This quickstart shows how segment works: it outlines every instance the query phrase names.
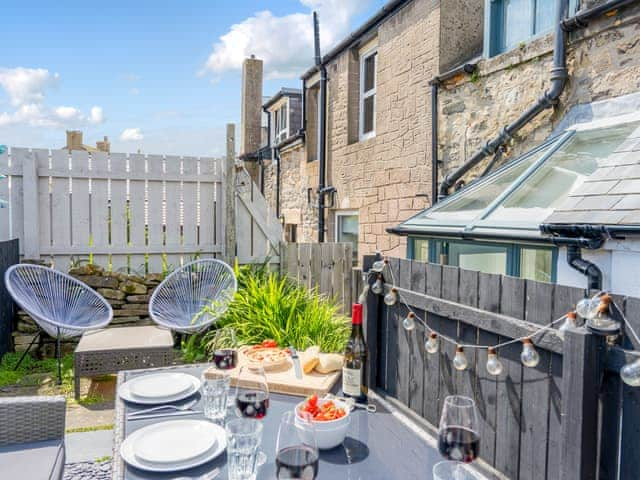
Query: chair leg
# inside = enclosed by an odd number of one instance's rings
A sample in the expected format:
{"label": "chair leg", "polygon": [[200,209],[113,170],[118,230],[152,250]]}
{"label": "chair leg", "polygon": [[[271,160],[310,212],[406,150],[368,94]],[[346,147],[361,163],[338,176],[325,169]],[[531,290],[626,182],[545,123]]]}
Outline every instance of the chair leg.
{"label": "chair leg", "polygon": [[57,331],[56,350],[56,351],[58,371],[58,385],[62,385],[61,366],[61,343],[60,330],[58,327]]}
{"label": "chair leg", "polygon": [[25,350],[17,363],[14,368],[14,371],[18,369],[24,359],[32,347],[41,335],[41,331],[38,331],[28,346],[26,350]]}

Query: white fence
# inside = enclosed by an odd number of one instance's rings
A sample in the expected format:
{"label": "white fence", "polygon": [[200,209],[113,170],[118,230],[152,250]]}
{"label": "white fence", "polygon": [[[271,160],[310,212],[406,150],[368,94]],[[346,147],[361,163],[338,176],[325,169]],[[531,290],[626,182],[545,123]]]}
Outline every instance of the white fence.
{"label": "white fence", "polygon": [[209,257],[223,254],[224,236],[223,206],[224,199],[222,159],[150,155],[91,153],[79,151],[14,148],[0,157],[0,174],[8,175],[8,179],[0,182],[0,197],[9,200],[8,208],[0,209],[0,240],[19,238],[22,257],[32,259],[51,259],[57,268],[66,270],[74,257],[78,259],[90,259],[95,263],[118,271],[139,272],[158,272],[175,267],[194,255]]}
{"label": "white fence", "polygon": [[[197,256],[205,258],[224,256],[226,224],[225,219],[225,160],[204,158],[57,150],[14,148],[0,156],[0,174],[8,175],[8,179],[0,181],[0,198],[8,201],[8,208],[0,209],[0,241],[15,238],[20,239],[20,253],[23,258],[49,260],[59,269],[65,270],[76,260],[88,260],[112,270],[133,273],[160,272],[172,269]],[[277,262],[279,242],[282,238],[282,226],[245,170],[241,170],[236,177],[235,193],[236,251],[225,257],[229,260],[235,254],[242,264],[269,258]]]}

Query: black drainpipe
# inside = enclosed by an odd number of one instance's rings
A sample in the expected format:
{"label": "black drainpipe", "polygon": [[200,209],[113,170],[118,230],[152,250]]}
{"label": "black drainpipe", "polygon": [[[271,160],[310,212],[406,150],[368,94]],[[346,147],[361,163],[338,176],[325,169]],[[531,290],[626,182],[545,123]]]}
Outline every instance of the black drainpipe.
{"label": "black drainpipe", "polygon": [[602,290],[602,273],[598,266],[591,262],[582,258],[580,246],[575,245],[569,245],[567,248],[567,262],[571,267],[588,277],[588,288],[590,291],[595,290]]}
{"label": "black drainpipe", "polygon": [[301,133],[306,135],[307,119],[307,98],[306,96],[307,92],[306,79],[302,79],[302,112],[301,129]]}
{"label": "black drainpipe", "polygon": [[444,179],[439,190],[440,197],[446,197],[451,187],[466,173],[488,155],[492,155],[517,132],[543,111],[556,105],[564,89],[568,75],[566,64],[566,41],[567,33],[587,26],[589,20],[638,0],[613,0],[589,9],[579,12],[571,18],[566,18],[569,4],[569,0],[560,0],[557,5],[553,65],[550,78],[551,86],[534,104],[512,123],[504,127],[501,132],[461,166]]}
{"label": "black drainpipe", "polygon": [[439,81],[436,77],[431,83],[431,121],[432,125],[431,134],[431,158],[432,164],[431,172],[432,176],[431,187],[431,204],[433,205],[437,203],[438,195],[438,116],[438,95]]}
{"label": "black drainpipe", "polygon": [[280,194],[281,172],[281,158],[279,148],[275,147],[274,150],[274,155],[276,162],[276,215],[279,220],[280,217]]}
{"label": "black drainpipe", "polygon": [[317,12],[313,12],[315,47],[315,64],[318,68],[320,72],[320,86],[318,104],[319,109],[318,132],[318,151],[319,171],[318,194],[318,242],[322,244],[325,240],[325,185],[326,154],[325,150],[326,136],[326,97],[327,75],[326,68],[322,62],[320,50],[320,43],[319,20]]}

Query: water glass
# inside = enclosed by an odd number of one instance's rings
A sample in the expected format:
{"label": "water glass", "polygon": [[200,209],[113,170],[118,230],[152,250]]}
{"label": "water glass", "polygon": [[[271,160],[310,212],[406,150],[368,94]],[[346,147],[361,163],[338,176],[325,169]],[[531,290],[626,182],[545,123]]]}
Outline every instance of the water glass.
{"label": "water glass", "polygon": [[203,404],[205,417],[217,423],[223,423],[226,416],[227,410],[228,395],[230,388],[230,375],[224,371],[210,369],[204,372],[201,379]]}
{"label": "water glass", "polygon": [[256,479],[260,458],[259,448],[261,444],[263,429],[263,423],[252,419],[242,418],[236,418],[226,423],[227,451],[228,480],[254,480]]}
{"label": "water glass", "polygon": [[480,478],[465,465],[459,462],[453,461],[443,461],[438,463],[434,466],[432,471],[434,480],[480,480]]}

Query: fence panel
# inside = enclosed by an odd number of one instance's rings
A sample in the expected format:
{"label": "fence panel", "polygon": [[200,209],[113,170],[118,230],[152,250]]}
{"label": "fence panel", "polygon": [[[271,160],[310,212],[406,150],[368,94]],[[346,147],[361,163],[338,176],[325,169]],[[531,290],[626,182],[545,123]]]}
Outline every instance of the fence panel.
{"label": "fence panel", "polygon": [[88,259],[104,267],[129,273],[160,272],[169,267],[176,267],[197,254],[216,256],[222,253],[224,235],[217,231],[223,223],[222,205],[219,200],[222,180],[218,161],[211,159],[134,155],[113,153],[58,150],[34,150],[14,148],[0,157],[0,174],[9,175],[8,179],[0,183],[0,195],[9,201],[8,208],[0,210],[0,239],[21,238],[21,253],[25,258],[51,260],[61,271],[69,268],[71,259]]}

